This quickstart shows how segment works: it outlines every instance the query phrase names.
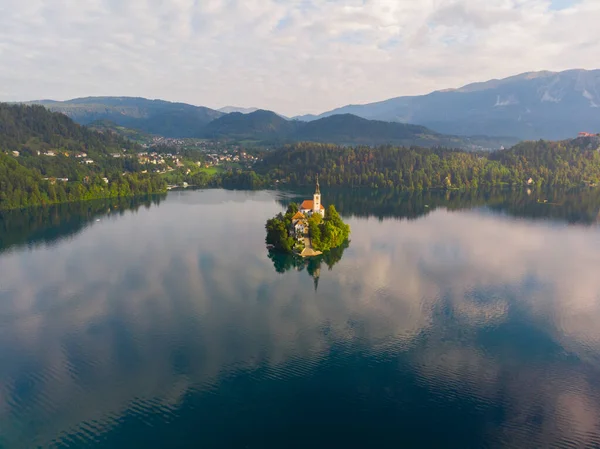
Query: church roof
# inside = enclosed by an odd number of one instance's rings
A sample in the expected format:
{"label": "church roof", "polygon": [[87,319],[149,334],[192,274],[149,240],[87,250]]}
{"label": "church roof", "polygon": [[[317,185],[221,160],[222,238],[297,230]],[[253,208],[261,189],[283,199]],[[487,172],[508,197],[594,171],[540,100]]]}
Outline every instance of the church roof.
{"label": "church roof", "polygon": [[[312,200],[304,200],[301,205],[300,208],[302,210],[313,210],[314,205],[314,201]],[[321,203],[320,207],[321,211],[325,209],[323,205]]]}

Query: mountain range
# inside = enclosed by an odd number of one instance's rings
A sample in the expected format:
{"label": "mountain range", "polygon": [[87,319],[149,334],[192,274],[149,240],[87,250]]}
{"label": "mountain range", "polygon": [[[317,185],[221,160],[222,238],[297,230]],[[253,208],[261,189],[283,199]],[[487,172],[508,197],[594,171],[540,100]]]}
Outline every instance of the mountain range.
{"label": "mountain range", "polygon": [[[310,139],[335,143],[362,143],[367,144],[396,143],[434,145],[451,140],[458,146],[465,148],[472,147],[474,139],[467,136],[515,136],[511,138],[483,139],[484,147],[508,145],[520,139],[567,139],[582,131],[600,132],[600,70],[569,70],[562,72],[531,72],[503,79],[471,84],[458,89],[440,90],[427,95],[399,97],[370,104],[345,106],[317,115],[298,116],[291,120],[281,115],[254,108],[241,108],[230,106],[217,110],[189,104],[129,97],[86,97],[61,102],[48,100],[31,102],[44,105],[51,110],[64,113],[82,125],[102,120],[109,120],[120,126],[167,137],[214,137],[256,140],[283,140]],[[319,120],[335,116],[339,118],[323,122]],[[413,125],[420,125],[419,132],[414,131]],[[303,124],[318,122],[308,127]],[[384,125],[385,122],[401,126]],[[411,135],[421,137],[410,140]],[[369,123],[356,118],[367,119]]]}
{"label": "mountain range", "polygon": [[224,115],[224,113],[208,108],[181,103],[176,103],[160,100],[152,100],[135,97],[87,97],[64,101],[43,100],[30,102],[43,105],[52,111],[64,113],[78,123],[85,125],[101,120],[109,120],[121,126],[138,130],[148,133],[168,137],[193,137],[197,135],[200,129],[210,122]]}
{"label": "mountain range", "polygon": [[458,89],[450,89],[433,92],[427,95],[398,97],[370,104],[345,106],[317,115],[297,116],[298,120],[309,121],[334,115],[347,113],[373,120],[420,124],[441,133],[464,135],[509,135],[524,139],[565,139],[574,136],[583,131],[600,132],[600,70],[568,70],[561,72],[531,72],[503,79],[471,84]]}
{"label": "mountain range", "polygon": [[261,110],[246,113],[238,112],[225,113],[207,108],[159,100],[125,97],[88,97],[63,102],[43,100],[30,103],[40,104],[53,111],[63,113],[79,123],[97,128],[111,129],[129,138],[134,130],[150,134],[180,138],[184,137],[224,139],[274,144],[310,141],[343,144],[379,145],[383,144],[433,146],[444,146],[467,149],[493,149],[514,144],[518,139],[508,137],[462,136],[444,135],[418,125],[369,120],[350,114],[333,115],[308,122],[287,119],[271,111]]}

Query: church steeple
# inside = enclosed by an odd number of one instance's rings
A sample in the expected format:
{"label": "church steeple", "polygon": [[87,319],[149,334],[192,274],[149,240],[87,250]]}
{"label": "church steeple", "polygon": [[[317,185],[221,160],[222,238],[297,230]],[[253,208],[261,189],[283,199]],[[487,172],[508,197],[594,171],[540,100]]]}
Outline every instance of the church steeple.
{"label": "church steeple", "polygon": [[321,196],[319,183],[318,178],[318,173],[316,176],[316,188],[315,192],[313,196],[313,213],[318,213],[323,214],[321,210]]}

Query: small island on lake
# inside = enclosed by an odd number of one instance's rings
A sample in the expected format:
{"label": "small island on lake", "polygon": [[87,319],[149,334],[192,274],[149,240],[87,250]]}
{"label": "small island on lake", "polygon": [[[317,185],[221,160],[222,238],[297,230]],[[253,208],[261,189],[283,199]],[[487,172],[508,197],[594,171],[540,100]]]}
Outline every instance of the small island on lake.
{"label": "small island on lake", "polygon": [[318,175],[316,181],[316,189],[312,200],[304,200],[299,207],[295,202],[289,205],[285,214],[280,213],[267,221],[266,226],[267,235],[266,242],[271,249],[290,254],[296,254],[302,257],[311,257],[318,256],[340,246],[347,242],[350,234],[350,227],[343,222],[334,205],[329,205],[326,209],[322,203]]}

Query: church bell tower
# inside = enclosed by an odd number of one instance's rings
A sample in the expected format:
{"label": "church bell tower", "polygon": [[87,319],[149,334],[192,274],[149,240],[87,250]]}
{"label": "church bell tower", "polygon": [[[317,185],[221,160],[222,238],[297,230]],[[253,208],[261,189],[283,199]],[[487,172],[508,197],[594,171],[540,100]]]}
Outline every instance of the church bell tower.
{"label": "church bell tower", "polygon": [[321,213],[321,196],[319,182],[318,177],[318,173],[316,176],[316,188],[315,192],[313,196],[313,213]]}

